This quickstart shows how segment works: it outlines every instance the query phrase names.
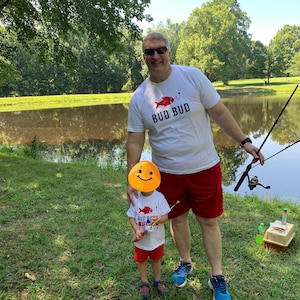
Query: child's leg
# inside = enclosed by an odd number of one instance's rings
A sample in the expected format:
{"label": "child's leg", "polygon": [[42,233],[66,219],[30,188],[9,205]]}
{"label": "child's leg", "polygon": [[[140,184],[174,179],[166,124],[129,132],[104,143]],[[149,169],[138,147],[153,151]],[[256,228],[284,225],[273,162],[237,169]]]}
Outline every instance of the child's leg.
{"label": "child's leg", "polygon": [[156,281],[160,281],[161,273],[161,259],[163,258],[164,254],[164,245],[162,245],[160,246],[151,252],[150,256],[152,268],[154,276],[154,280]]}
{"label": "child's leg", "polygon": [[140,277],[142,282],[146,282],[146,283],[148,282],[147,273],[147,258],[146,260],[142,262],[138,262],[138,266],[140,274]]}
{"label": "child's leg", "polygon": [[151,260],[151,263],[154,276],[154,280],[156,281],[160,281],[161,273],[161,264],[160,260]]}
{"label": "child's leg", "polygon": [[161,261],[159,260],[151,260],[152,268],[154,276],[154,285],[160,296],[163,296],[168,294],[168,290],[165,285],[164,281],[161,281],[161,271],[160,265],[161,267]]}

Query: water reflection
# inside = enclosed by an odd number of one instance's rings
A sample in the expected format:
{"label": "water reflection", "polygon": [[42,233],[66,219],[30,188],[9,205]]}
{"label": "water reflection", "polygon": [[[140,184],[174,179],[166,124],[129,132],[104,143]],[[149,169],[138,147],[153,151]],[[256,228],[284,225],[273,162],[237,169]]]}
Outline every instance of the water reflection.
{"label": "water reflection", "polygon": [[83,148],[82,142],[96,141],[98,143],[116,141],[124,141],[127,134],[126,128],[127,124],[127,117],[128,105],[105,105],[69,108],[10,112],[2,112],[0,115],[0,142],[8,144],[29,144],[33,139],[35,135],[39,136],[41,142],[48,145],[61,146],[70,145],[66,148],[70,150],[72,144],[74,148]]}
{"label": "water reflection", "polygon": [[[125,158],[125,142],[127,134],[127,119],[128,105],[102,105],[94,106],[34,111],[8,112],[0,113],[0,144],[17,145],[30,144],[34,136],[38,136],[46,150],[45,157],[50,160],[65,162],[80,158],[89,157],[97,160],[100,165],[108,162],[124,166]],[[257,147],[261,144],[283,107],[288,97],[284,95],[267,97],[250,97],[228,98],[222,99],[246,134],[253,138]],[[239,190],[239,193],[253,193],[269,197],[273,196],[280,197],[290,197],[300,203],[300,188],[297,181],[298,170],[300,163],[299,154],[299,143],[286,151],[268,161],[264,167],[256,167],[251,170],[251,175],[259,175],[260,180],[267,185],[271,184],[271,190],[266,191],[258,187],[251,192],[245,181]],[[226,136],[218,126],[212,123],[212,128],[216,147],[222,162],[224,190],[232,192],[236,182],[250,161],[248,155],[238,147],[236,143]],[[280,149],[300,138],[300,121],[298,116],[300,95],[295,95],[274,129],[262,150],[267,158]],[[147,143],[142,158],[150,158],[150,148]]]}

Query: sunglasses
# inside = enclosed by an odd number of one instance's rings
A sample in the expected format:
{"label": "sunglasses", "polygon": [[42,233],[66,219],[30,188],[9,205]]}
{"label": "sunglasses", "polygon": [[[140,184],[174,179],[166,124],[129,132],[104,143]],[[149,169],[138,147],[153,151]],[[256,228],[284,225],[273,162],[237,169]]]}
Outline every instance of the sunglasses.
{"label": "sunglasses", "polygon": [[169,50],[168,49],[166,46],[163,46],[159,47],[155,49],[144,49],[144,54],[149,56],[153,56],[155,54],[155,50],[159,55],[160,53],[160,55],[165,53]]}

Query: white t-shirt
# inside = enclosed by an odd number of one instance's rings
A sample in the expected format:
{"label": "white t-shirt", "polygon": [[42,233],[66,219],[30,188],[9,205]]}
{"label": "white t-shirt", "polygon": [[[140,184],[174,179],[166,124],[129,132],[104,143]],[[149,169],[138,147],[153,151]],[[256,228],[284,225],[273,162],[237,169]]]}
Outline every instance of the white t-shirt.
{"label": "white t-shirt", "polygon": [[214,146],[209,117],[206,110],[217,104],[220,100],[220,96],[206,76],[197,68],[186,66],[172,65],[172,71],[169,77],[164,81],[160,83],[154,83],[148,78],[142,83],[134,93],[130,102],[128,118],[128,132],[143,132],[148,130],[149,140],[152,150],[152,159],[161,171],[173,174],[192,174],[210,168],[220,161]]}
{"label": "white t-shirt", "polygon": [[[138,198],[134,197],[134,206],[131,204],[127,212],[127,217],[134,218],[140,230],[145,230],[146,226],[152,222],[150,217],[154,216],[160,217],[166,214],[170,211],[170,207],[163,194],[155,190],[152,195],[148,196],[144,196],[139,192]],[[146,234],[143,238],[136,242],[135,241],[135,246],[141,249],[147,250],[149,251],[153,250],[161,245],[165,243],[165,233],[164,224],[157,224],[153,226],[153,231]],[[134,235],[135,238],[135,232]]]}

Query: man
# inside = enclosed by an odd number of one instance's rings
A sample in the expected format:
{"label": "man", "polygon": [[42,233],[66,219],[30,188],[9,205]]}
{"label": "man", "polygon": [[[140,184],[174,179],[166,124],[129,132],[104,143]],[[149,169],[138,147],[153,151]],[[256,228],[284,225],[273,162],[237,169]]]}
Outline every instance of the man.
{"label": "man", "polygon": [[[258,161],[263,165],[264,157],[242,131],[220,99],[219,95],[205,75],[198,69],[186,66],[171,65],[168,39],[162,34],[155,32],[148,35],[143,42],[144,60],[148,68],[150,76],[137,88],[130,102],[128,121],[127,158],[128,171],[139,161],[143,149],[145,138],[145,131],[148,130],[150,144],[152,148],[152,159],[161,171],[161,184],[158,190],[164,194],[171,207],[179,198],[180,202],[169,214],[171,221],[171,233],[180,257],[179,265],[172,275],[172,283],[177,287],[183,287],[186,283],[186,279],[192,268],[192,261],[190,255],[191,240],[188,221],[188,213],[191,208],[201,228],[204,248],[211,267],[211,274],[208,283],[214,294],[214,300],[226,300],[230,298],[222,271],[222,246],[221,235],[217,219],[223,212],[222,182],[219,158],[214,146],[210,124],[210,118],[218,124],[224,132],[241,145],[243,149],[254,157],[253,162]],[[128,184],[128,199],[133,203],[132,196],[137,192]]]}

